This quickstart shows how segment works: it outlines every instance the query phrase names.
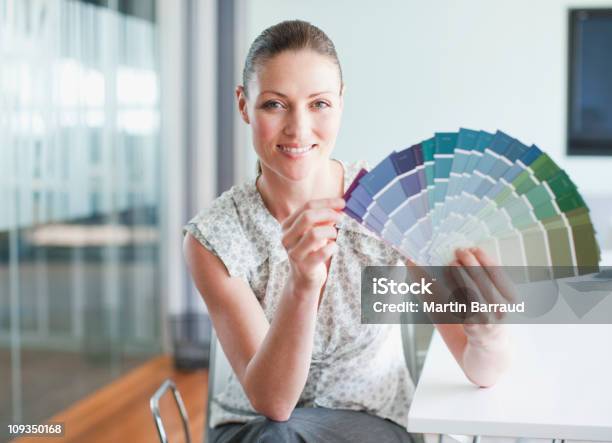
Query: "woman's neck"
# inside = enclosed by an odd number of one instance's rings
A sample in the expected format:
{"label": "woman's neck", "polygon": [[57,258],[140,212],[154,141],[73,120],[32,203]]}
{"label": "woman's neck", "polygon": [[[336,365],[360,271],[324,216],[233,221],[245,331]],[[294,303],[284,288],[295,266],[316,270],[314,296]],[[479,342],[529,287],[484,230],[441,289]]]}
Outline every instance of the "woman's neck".
{"label": "woman's neck", "polygon": [[271,171],[263,171],[256,183],[263,200],[270,213],[280,222],[307,202],[315,199],[341,197],[344,191],[344,174],[342,165],[337,161],[329,160],[326,166],[316,171],[308,177],[298,182],[287,180]]}

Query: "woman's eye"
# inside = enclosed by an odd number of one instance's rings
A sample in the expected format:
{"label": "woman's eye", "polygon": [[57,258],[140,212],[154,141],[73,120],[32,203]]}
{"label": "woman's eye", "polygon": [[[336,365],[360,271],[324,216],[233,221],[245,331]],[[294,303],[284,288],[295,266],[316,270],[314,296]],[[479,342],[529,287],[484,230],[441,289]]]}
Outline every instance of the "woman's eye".
{"label": "woman's eye", "polygon": [[329,105],[327,102],[323,101],[317,101],[313,104],[315,108],[322,109],[329,107]]}
{"label": "woman's eye", "polygon": [[282,108],[282,104],[280,102],[276,101],[269,101],[265,103],[264,102],[263,108],[266,109],[280,109]]}

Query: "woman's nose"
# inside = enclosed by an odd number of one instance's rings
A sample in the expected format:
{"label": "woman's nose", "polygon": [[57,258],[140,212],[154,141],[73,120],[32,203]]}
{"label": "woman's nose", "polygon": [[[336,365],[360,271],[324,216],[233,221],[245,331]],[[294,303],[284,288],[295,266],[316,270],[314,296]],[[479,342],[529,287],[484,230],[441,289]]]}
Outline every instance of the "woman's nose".
{"label": "woman's nose", "polygon": [[295,139],[299,141],[303,141],[308,135],[310,131],[311,122],[307,112],[300,110],[294,110],[289,113],[284,129],[285,135],[290,136]]}

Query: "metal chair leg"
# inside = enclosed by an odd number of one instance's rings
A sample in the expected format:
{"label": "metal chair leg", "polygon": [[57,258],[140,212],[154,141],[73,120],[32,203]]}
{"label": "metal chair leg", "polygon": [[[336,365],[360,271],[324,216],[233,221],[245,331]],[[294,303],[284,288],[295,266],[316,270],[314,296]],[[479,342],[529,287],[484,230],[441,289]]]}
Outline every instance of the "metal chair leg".
{"label": "metal chair leg", "polygon": [[166,380],[150,399],[150,408],[154,418],[160,440],[161,443],[168,443],[168,439],[161,417],[159,406],[159,401],[168,389],[171,389],[176,403],[179,410],[187,443],[191,443],[191,438],[189,428],[189,424],[187,412],[181,397],[180,393],[172,380]]}

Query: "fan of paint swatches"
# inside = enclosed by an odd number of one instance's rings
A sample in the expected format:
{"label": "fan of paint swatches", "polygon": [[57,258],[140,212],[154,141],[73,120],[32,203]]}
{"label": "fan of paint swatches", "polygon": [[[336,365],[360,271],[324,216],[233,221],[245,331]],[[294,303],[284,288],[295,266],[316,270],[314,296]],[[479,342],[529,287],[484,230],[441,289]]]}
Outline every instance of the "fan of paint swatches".
{"label": "fan of paint swatches", "polygon": [[369,171],[361,170],[345,194],[346,213],[417,263],[429,265],[445,265],[452,261],[456,248],[479,246],[503,266],[598,267],[600,253],[587,206],[569,177],[549,156],[534,145],[528,146],[500,131],[493,134],[483,131],[461,129],[457,132],[437,133],[431,138],[402,150],[393,152]]}

